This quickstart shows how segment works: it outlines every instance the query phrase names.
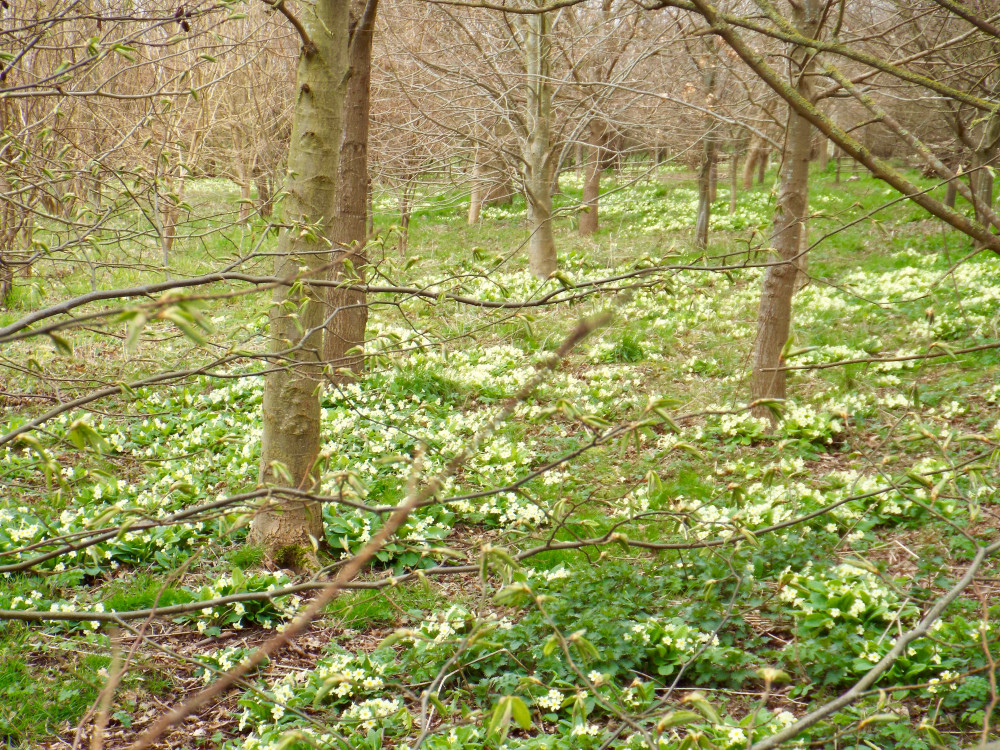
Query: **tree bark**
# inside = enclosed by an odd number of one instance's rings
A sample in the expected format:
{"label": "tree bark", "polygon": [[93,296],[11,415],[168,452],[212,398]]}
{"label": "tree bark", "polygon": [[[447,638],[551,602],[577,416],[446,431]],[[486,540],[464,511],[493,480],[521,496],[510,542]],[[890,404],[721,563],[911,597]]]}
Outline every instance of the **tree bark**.
{"label": "tree bark", "polygon": [[[348,57],[349,0],[319,0],[314,4],[301,4],[299,11],[310,38],[302,47],[297,70],[297,91],[289,150],[287,196],[283,202],[285,222],[292,226],[281,235],[273,273],[280,278],[297,278],[302,272],[319,277],[330,256],[328,237],[332,235],[333,213],[342,131],[342,108],[347,83]],[[326,307],[323,291],[307,283],[277,286],[268,316],[272,371],[265,377],[260,475],[261,484],[313,490],[317,482],[316,465],[320,448],[320,402],[322,333]],[[258,511],[252,522],[248,541],[264,546],[277,565],[301,569],[315,562],[314,548],[323,541],[322,510],[317,502],[279,499]]]}
{"label": "tree bark", "polygon": [[400,240],[399,244],[401,256],[405,257],[408,245],[408,233],[412,210],[412,197],[413,189],[410,176],[407,176],[399,195],[400,233]]}
{"label": "tree bark", "polygon": [[601,169],[601,152],[603,141],[603,126],[597,120],[592,120],[587,127],[587,155],[585,171],[585,178],[582,195],[584,210],[580,213],[579,224],[579,232],[583,237],[593,234],[599,229],[599,204]]}
{"label": "tree bark", "polygon": [[478,223],[483,206],[509,205],[512,201],[514,191],[512,186],[510,177],[501,158],[483,147],[477,147],[475,153],[475,163],[473,169],[473,180],[468,218],[469,225]]}
{"label": "tree bark", "polygon": [[763,185],[765,181],[768,165],[770,153],[770,149],[765,145],[761,146],[757,163],[757,185]]}
{"label": "tree bark", "polygon": [[947,184],[944,204],[950,208],[954,208],[956,204],[957,194],[957,188],[953,181],[951,181]]}
{"label": "tree bark", "polygon": [[718,144],[714,142],[713,146],[710,164],[708,190],[708,198],[710,203],[714,203],[717,199],[718,177]]}
{"label": "tree bark", "polygon": [[753,183],[755,171],[762,156],[762,140],[758,135],[753,135],[751,139],[746,160],[744,165],[742,182],[744,190],[749,190],[753,187]]}
{"label": "tree bark", "polygon": [[712,173],[715,160],[715,138],[710,132],[704,137],[702,162],[699,170],[698,181],[698,188],[699,198],[695,229],[695,245],[702,250],[708,246],[708,237],[712,199],[711,193],[712,189]]}
{"label": "tree bark", "polygon": [[252,208],[251,201],[251,183],[248,175],[241,176],[240,191],[240,200],[238,216],[238,224],[246,224],[249,220]]}
{"label": "tree bark", "polygon": [[273,204],[270,179],[266,174],[258,174],[255,179],[255,183],[257,190],[257,209],[260,215],[266,218],[271,216]]}
{"label": "tree bark", "polygon": [[529,269],[534,276],[540,279],[548,278],[557,268],[557,257],[552,222],[552,198],[550,194],[544,194],[541,199],[529,201],[529,221],[531,228],[531,235],[529,241]]}
{"label": "tree bark", "polygon": [[[992,168],[997,163],[997,152],[1000,145],[1000,116],[993,114],[988,120],[983,130],[979,146],[973,155],[972,168],[970,174],[972,191],[976,202],[975,209],[976,220],[985,227],[990,227],[990,222],[986,215],[993,209],[994,178]],[[977,247],[985,247],[984,243],[977,243]]]}
{"label": "tree bark", "polygon": [[[792,301],[800,268],[800,258],[804,247],[809,193],[809,167],[813,129],[809,121],[789,106],[779,185],[768,258],[771,263],[765,270],[758,313],[757,334],[752,355],[751,399],[784,399],[786,395],[786,373],[778,369],[783,365],[782,353],[791,331]],[[797,81],[798,92],[806,99],[811,99],[810,60],[805,50],[793,50],[793,79]],[[819,14],[818,0],[807,0],[801,5],[795,7],[796,25],[807,33],[814,33]],[[754,411],[755,416],[774,419],[772,411],[766,407],[757,407]]]}
{"label": "tree bark", "polygon": [[552,222],[552,189],[553,177],[551,145],[552,87],[549,77],[550,58],[549,13],[537,13],[524,20],[526,30],[524,50],[527,76],[525,161],[525,189],[530,227],[529,252],[530,273],[543,280],[556,270],[557,261]]}
{"label": "tree bark", "polygon": [[[344,103],[343,132],[336,196],[335,220],[330,238],[336,250],[330,275],[332,281],[342,280],[349,284],[364,283],[367,261],[366,251],[368,211],[368,154],[372,39],[378,0],[355,0],[352,9],[352,28],[349,57],[350,71]],[[327,291],[328,317],[324,342],[324,357],[334,380],[344,379],[342,368],[358,374],[364,368],[364,356],[359,351],[364,345],[368,313],[365,293],[334,286]],[[353,274],[347,271],[345,260],[353,267]]]}
{"label": "tree bark", "polygon": [[483,169],[480,160],[479,149],[477,148],[475,154],[475,161],[473,169],[469,211],[467,217],[467,222],[470,226],[478,223],[481,215],[483,189],[481,182],[483,174]]}
{"label": "tree bark", "polygon": [[730,164],[730,188],[728,212],[730,216],[736,213],[738,195],[739,181],[739,162],[744,141],[738,137],[733,140],[733,149]]}
{"label": "tree bark", "polygon": [[819,167],[821,171],[825,171],[829,164],[830,159],[829,148],[829,141],[825,136],[821,135],[819,140],[817,157],[819,162]]}

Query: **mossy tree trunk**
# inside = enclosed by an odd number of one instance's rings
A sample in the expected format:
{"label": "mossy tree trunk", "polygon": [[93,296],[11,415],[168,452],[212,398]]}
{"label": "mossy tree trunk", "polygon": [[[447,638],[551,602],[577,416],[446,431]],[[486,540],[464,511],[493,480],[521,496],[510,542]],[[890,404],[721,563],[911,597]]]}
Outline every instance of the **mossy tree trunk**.
{"label": "mossy tree trunk", "polygon": [[[348,77],[349,0],[316,0],[315,4],[300,4],[301,19],[309,38],[304,39],[297,70],[297,91],[289,150],[284,219],[291,227],[281,235],[275,262],[275,276],[289,280],[308,276],[319,278],[329,261],[342,131],[342,111]],[[260,481],[264,485],[314,490],[317,479],[315,469],[320,447],[320,414],[319,391],[322,374],[321,354],[326,301],[322,288],[298,282],[276,288],[268,318],[272,372],[266,376],[263,403],[263,428]],[[263,545],[277,564],[295,568],[307,567],[323,537],[321,506],[314,502],[278,498],[255,515],[250,530],[250,543]]]}

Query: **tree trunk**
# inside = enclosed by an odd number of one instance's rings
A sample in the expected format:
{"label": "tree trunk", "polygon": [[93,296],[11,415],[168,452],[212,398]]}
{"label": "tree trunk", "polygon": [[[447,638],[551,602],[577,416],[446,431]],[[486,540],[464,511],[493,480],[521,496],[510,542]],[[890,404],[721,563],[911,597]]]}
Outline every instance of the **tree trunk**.
{"label": "tree trunk", "polygon": [[[1000,116],[994,114],[988,120],[984,127],[980,147],[974,152],[970,177],[972,181],[971,186],[976,203],[975,208],[975,217],[980,224],[986,227],[991,226],[987,216],[993,209],[994,178],[992,168],[997,163],[997,152],[1000,145]],[[976,243],[978,247],[984,247],[983,243]]]}
{"label": "tree trunk", "polygon": [[413,188],[411,187],[410,178],[408,177],[402,187],[399,198],[400,228],[400,240],[399,244],[401,256],[405,257],[407,251],[408,241],[408,231],[410,223],[412,207],[411,197]]}
{"label": "tree trunk", "polygon": [[[325,238],[331,235],[342,131],[342,112],[348,69],[349,0],[321,0],[298,7],[310,37],[300,53],[288,162],[287,196],[283,203],[285,221],[292,226],[281,235],[273,274],[279,278],[297,278],[304,266],[308,275],[320,276],[330,254]],[[317,482],[316,466],[320,448],[320,403],[322,331],[326,308],[324,292],[309,284],[278,285],[269,314],[269,336],[273,370],[265,377],[260,476],[261,484],[313,490]],[[255,514],[249,536],[250,543],[263,545],[278,565],[301,569],[315,563],[314,548],[323,541],[322,509],[317,502],[278,498]],[[301,230],[306,226],[319,227],[323,236]]]}
{"label": "tree trunk", "polygon": [[710,203],[714,203],[717,199],[718,177],[718,147],[716,142],[713,146],[710,164],[708,191],[708,198]]}
{"label": "tree trunk", "polygon": [[744,190],[750,190],[753,186],[754,174],[762,155],[762,141],[759,136],[754,135],[751,139],[746,160],[744,165],[742,181]]}
{"label": "tree trunk", "polygon": [[173,246],[176,235],[176,228],[179,218],[179,208],[170,200],[160,196],[160,218],[161,230],[160,234],[162,263],[164,268],[168,270]]}
{"label": "tree trunk", "polygon": [[473,182],[468,219],[469,225],[478,222],[481,214],[481,209],[485,206],[510,205],[514,192],[509,175],[501,158],[486,149],[477,146],[475,157],[475,164],[473,170]]}
{"label": "tree trunk", "polygon": [[257,190],[257,209],[261,217],[267,218],[271,216],[273,204],[270,179],[264,174],[258,174],[255,179],[255,183]]}
{"label": "tree trunk", "polygon": [[513,199],[514,191],[509,175],[502,169],[496,169],[492,174],[492,179],[488,181],[483,187],[482,205],[487,206],[511,205]]}
{"label": "tree trunk", "polygon": [[548,79],[550,63],[549,17],[546,12],[528,16],[524,21],[526,30],[524,50],[527,76],[525,162],[525,187],[531,233],[529,243],[529,266],[532,274],[543,280],[556,270],[556,254],[552,222],[552,185],[553,179],[551,139],[552,97],[552,86]]}
{"label": "tree trunk", "polygon": [[583,190],[583,202],[584,208],[579,217],[579,233],[583,236],[594,234],[599,228],[599,202],[601,170],[601,151],[603,139],[603,126],[593,119],[585,130],[588,135],[586,169]]}
{"label": "tree trunk", "polygon": [[827,138],[821,135],[819,142],[817,155],[819,163],[819,168],[821,171],[825,171],[829,164],[830,159],[829,150],[829,142]]}
{"label": "tree trunk", "polygon": [[242,176],[240,187],[240,200],[238,218],[238,223],[243,224],[248,222],[251,212],[252,207],[251,198],[251,184],[249,176]]}
{"label": "tree trunk", "polygon": [[770,150],[766,145],[762,145],[757,163],[757,185],[764,185],[770,154]]}
{"label": "tree trunk", "polygon": [[[758,316],[757,333],[752,358],[751,399],[784,399],[786,394],[786,373],[778,369],[783,365],[782,353],[791,331],[792,301],[800,268],[800,255],[804,247],[809,193],[809,164],[813,129],[810,122],[789,107],[778,194],[768,257],[769,265],[764,274]],[[803,49],[795,49],[792,58],[798,68],[795,72],[799,93],[808,100],[811,96],[811,85],[808,74],[811,60]],[[815,23],[819,16],[818,0],[807,0],[794,11],[799,29]],[[754,411],[755,416],[775,419],[767,407],[758,407]]]}
{"label": "tree trunk", "polygon": [[476,148],[475,161],[472,178],[473,179],[470,197],[470,203],[467,220],[468,225],[474,225],[478,223],[481,215],[482,201],[482,194],[483,192],[481,183],[482,177],[482,166],[480,162],[479,149]]}
{"label": "tree trunk", "polygon": [[[356,0],[352,9],[352,31],[349,63],[351,70],[344,101],[343,132],[336,197],[335,221],[330,238],[336,250],[330,275],[331,281],[343,280],[352,284],[364,284],[367,261],[365,248],[367,241],[368,150],[369,130],[371,61],[372,41],[378,0],[368,0],[370,7],[362,0]],[[344,367],[357,374],[363,370],[364,356],[358,352],[364,345],[368,313],[365,293],[334,286],[327,291],[328,317],[324,342],[324,357],[335,381],[343,377],[336,372]],[[353,266],[353,275],[345,267],[345,260]]]}
{"label": "tree trunk", "polygon": [[957,195],[957,187],[954,182],[954,180],[948,182],[946,189],[944,204],[950,208],[954,208],[956,203]]}
{"label": "tree trunk", "polygon": [[730,165],[730,188],[728,212],[730,216],[736,213],[739,182],[739,161],[741,154],[743,143],[743,139],[737,138],[733,140],[733,150]]}
{"label": "tree trunk", "polygon": [[715,139],[711,132],[704,137],[702,162],[699,170],[698,181],[698,188],[699,198],[695,230],[695,245],[700,249],[705,249],[708,244],[708,238],[712,199],[711,195],[712,185],[712,173],[715,160]]}
{"label": "tree trunk", "polygon": [[539,279],[548,278],[557,268],[557,259],[552,222],[552,196],[545,190],[545,186],[538,186],[543,193],[540,199],[529,200],[529,220],[531,231],[529,242],[529,267],[532,274]]}

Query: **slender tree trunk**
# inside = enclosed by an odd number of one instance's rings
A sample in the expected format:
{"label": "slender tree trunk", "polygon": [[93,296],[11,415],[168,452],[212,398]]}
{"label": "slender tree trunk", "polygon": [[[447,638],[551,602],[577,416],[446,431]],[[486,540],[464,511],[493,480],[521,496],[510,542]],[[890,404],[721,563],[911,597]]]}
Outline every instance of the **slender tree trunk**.
{"label": "slender tree trunk", "polygon": [[[786,372],[778,370],[783,364],[782,353],[791,331],[792,301],[800,268],[800,255],[805,245],[806,221],[808,216],[809,166],[813,128],[808,120],[789,107],[779,189],[768,258],[771,263],[764,273],[758,316],[757,333],[752,358],[751,399],[784,399],[786,394]],[[796,49],[792,55],[799,92],[807,99],[811,97],[811,83],[808,75],[810,63],[805,50]],[[800,30],[803,26],[815,28],[819,15],[818,0],[806,0],[794,10]],[[773,418],[771,411],[764,406],[755,409],[755,416]]]}
{"label": "slender tree trunk", "polygon": [[704,138],[702,162],[699,170],[698,181],[698,188],[699,198],[695,230],[695,245],[702,250],[708,246],[708,238],[712,199],[711,194],[712,172],[715,159],[715,138],[710,131]]}
{"label": "slender tree trunk", "polygon": [[766,145],[762,145],[757,163],[757,184],[762,185],[764,184],[770,156],[770,150]]}
{"label": "slender tree trunk", "polygon": [[527,130],[525,148],[525,186],[531,236],[528,242],[530,273],[543,280],[556,270],[557,260],[552,223],[552,200],[551,125],[552,87],[549,78],[550,59],[549,14],[539,13],[525,18],[526,35],[524,48],[527,77],[526,115]]}
{"label": "slender tree trunk", "polygon": [[762,149],[761,145],[762,141],[759,136],[753,135],[751,139],[746,160],[744,165],[742,181],[744,190],[750,190],[753,186],[754,175],[759,161],[762,155]]}
{"label": "slender tree trunk", "polygon": [[[321,276],[330,254],[326,239],[331,233],[342,136],[342,112],[348,69],[349,0],[318,0],[313,4],[302,4],[298,10],[311,39],[300,52],[288,163],[287,196],[283,203],[285,221],[292,226],[280,237],[273,275],[289,279],[299,277],[304,266],[308,275]],[[276,287],[270,312],[269,336],[273,370],[265,377],[260,477],[261,484],[313,490],[317,482],[316,467],[320,449],[320,412],[319,391],[322,380],[321,352],[326,303],[322,289],[308,284]],[[319,503],[281,498],[257,512],[251,524],[249,542],[264,545],[277,564],[298,569],[310,566],[316,560],[312,550],[323,541],[322,511]],[[301,231],[307,225],[315,231]]]}
{"label": "slender tree trunk", "polygon": [[165,269],[169,267],[170,259],[176,234],[176,228],[179,217],[179,209],[173,202],[161,196],[159,200],[160,222],[161,226],[160,237],[162,263]]}
{"label": "slender tree trunk", "polygon": [[510,177],[500,160],[490,165],[489,174],[482,187],[482,205],[489,206],[511,205],[514,191]]}
{"label": "slender tree trunk", "polygon": [[945,205],[951,208],[955,207],[957,196],[957,187],[952,179],[947,185],[945,199],[944,201]]}
{"label": "slender tree trunk", "polygon": [[729,176],[730,188],[728,212],[730,216],[736,213],[738,195],[739,181],[739,162],[744,141],[738,137],[733,140],[733,149],[730,164],[730,172]]}
{"label": "slender tree trunk", "polygon": [[408,232],[410,223],[412,207],[412,189],[410,179],[408,176],[401,190],[399,200],[400,226],[400,254],[405,257],[407,251],[408,241]]}
{"label": "slender tree trunk", "polygon": [[367,187],[367,204],[368,222],[367,231],[369,237],[375,234],[374,210],[374,201],[373,186],[370,174],[369,176]]}
{"label": "slender tree trunk", "polygon": [[238,223],[243,224],[248,222],[251,212],[252,207],[251,200],[251,181],[249,175],[241,175],[240,192],[240,200],[238,216]]}
{"label": "slender tree trunk", "polygon": [[820,170],[825,171],[829,164],[830,159],[829,150],[829,142],[827,138],[821,135],[818,147],[818,158]]}
{"label": "slender tree trunk", "polygon": [[[993,114],[988,120],[984,127],[980,146],[973,155],[972,168],[970,175],[972,182],[971,186],[976,203],[975,212],[976,219],[981,225],[989,227],[990,223],[986,216],[993,208],[994,179],[992,168],[997,162],[997,154],[1000,143],[1000,116]],[[983,243],[977,243],[977,247],[984,247]]]}
{"label": "slender tree trunk", "polygon": [[[335,221],[330,238],[336,250],[330,275],[332,281],[342,280],[351,284],[364,284],[367,262],[366,247],[367,239],[368,154],[372,39],[378,0],[355,0],[352,9],[352,30],[349,62],[351,70],[344,101],[343,132],[336,199]],[[334,286],[327,291],[328,315],[324,345],[324,358],[334,379],[339,379],[338,370],[345,368],[355,373],[362,372],[365,357],[358,352],[364,345],[368,313],[365,293]],[[353,274],[346,270],[345,261],[353,267]]]}
{"label": "slender tree trunk", "polygon": [[482,205],[482,196],[483,192],[481,183],[483,170],[480,160],[479,149],[477,148],[475,154],[475,160],[472,177],[472,185],[470,197],[470,205],[467,220],[468,225],[474,225],[478,223],[480,218]]}
{"label": "slender tree trunk", "polygon": [[[781,353],[789,337],[791,322],[791,307],[798,270],[796,260],[802,246],[801,238],[808,205],[808,174],[811,124],[791,109],[788,118],[785,150],[781,171],[780,185],[770,245],[773,252],[767,257],[770,264],[765,271],[758,314],[757,334],[752,359],[752,374],[751,395],[753,399],[767,398],[784,399],[786,392],[786,374],[775,369],[781,366]],[[758,408],[757,416],[767,416],[771,413],[765,408]]]}
{"label": "slender tree trunk", "polygon": [[586,130],[588,138],[585,179],[583,189],[583,198],[584,210],[580,213],[579,224],[579,234],[585,236],[593,234],[599,229],[599,202],[601,170],[601,151],[603,139],[603,125],[592,119]]}
{"label": "slender tree trunk", "polygon": [[487,149],[478,146],[475,153],[475,162],[473,170],[473,181],[468,219],[469,225],[478,222],[483,206],[510,205],[514,192],[509,175],[501,158]]}
{"label": "slender tree trunk", "polygon": [[[12,250],[15,242],[17,230],[17,223],[15,217],[17,210],[14,203],[0,197],[0,253],[0,307],[6,308],[9,303],[14,284],[14,260]],[[10,184],[4,175],[0,172],[0,195],[9,194]]]}
{"label": "slender tree trunk", "polygon": [[255,177],[255,183],[257,190],[257,209],[260,215],[266,218],[271,216],[273,205],[270,178],[265,174],[260,174]]}
{"label": "slender tree trunk", "polygon": [[709,202],[713,203],[717,200],[718,180],[718,143],[715,143],[713,146],[709,172],[708,195]]}

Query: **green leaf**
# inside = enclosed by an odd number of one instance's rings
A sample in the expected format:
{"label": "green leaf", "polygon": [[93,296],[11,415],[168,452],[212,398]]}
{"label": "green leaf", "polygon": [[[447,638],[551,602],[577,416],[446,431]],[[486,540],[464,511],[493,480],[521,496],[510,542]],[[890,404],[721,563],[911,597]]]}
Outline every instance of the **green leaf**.
{"label": "green leaf", "polygon": [[509,696],[512,710],[512,715],[514,720],[522,730],[528,730],[532,725],[532,723],[530,711],[522,699],[516,696]]}
{"label": "green leaf", "polygon": [[901,720],[901,716],[891,713],[880,713],[864,718],[858,725],[858,729],[862,729],[871,724],[877,724],[894,723]]}
{"label": "green leaf", "polygon": [[126,351],[130,353],[134,352],[139,340],[142,330],[147,322],[147,318],[145,314],[141,312],[137,312],[130,320],[126,332],[125,345]]}
{"label": "green leaf", "polygon": [[162,310],[158,317],[169,320],[175,324],[177,328],[181,330],[184,335],[199,345],[203,344],[207,341],[196,326],[197,320],[188,312],[176,306]]}
{"label": "green leaf", "polygon": [[511,696],[504,696],[497,704],[492,714],[486,729],[487,736],[496,740],[497,744],[502,743],[508,735],[513,711],[513,707],[510,700]]}
{"label": "green leaf", "polygon": [[703,721],[703,717],[697,712],[686,710],[680,710],[671,712],[663,716],[656,726],[657,730],[661,732],[665,729]]}
{"label": "green leaf", "polygon": [[525,583],[516,583],[504,587],[494,596],[494,600],[497,604],[506,605],[513,605],[531,597],[533,593],[532,589]]}
{"label": "green leaf", "polygon": [[600,660],[600,654],[594,645],[584,637],[586,630],[581,630],[572,634],[568,639],[570,643],[574,645],[585,662],[597,661]]}
{"label": "green leaf", "polygon": [[132,48],[120,43],[117,43],[112,46],[112,50],[130,62],[134,62],[136,58],[133,54],[136,51]]}
{"label": "green leaf", "polygon": [[88,423],[82,419],[78,419],[71,423],[67,431],[66,436],[77,448],[82,449],[89,447],[99,452],[103,452],[106,446],[105,442],[98,432]]}
{"label": "green leaf", "polygon": [[681,701],[691,705],[700,713],[713,723],[717,725],[722,723],[719,715],[714,707],[707,701],[702,693],[698,692],[692,692],[685,696]]}
{"label": "green leaf", "polygon": [[73,356],[73,348],[69,341],[61,336],[52,332],[51,331],[48,335],[59,353],[65,356]]}

